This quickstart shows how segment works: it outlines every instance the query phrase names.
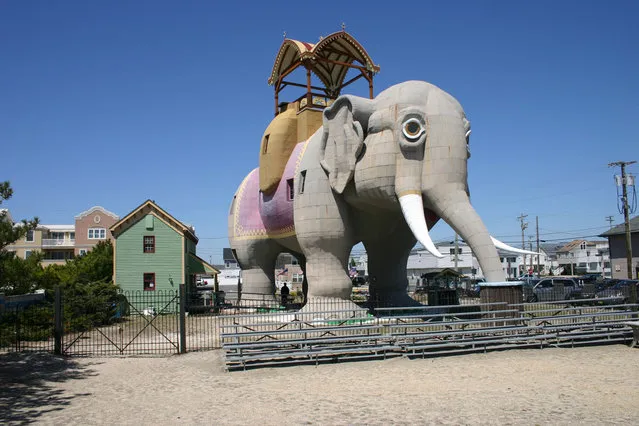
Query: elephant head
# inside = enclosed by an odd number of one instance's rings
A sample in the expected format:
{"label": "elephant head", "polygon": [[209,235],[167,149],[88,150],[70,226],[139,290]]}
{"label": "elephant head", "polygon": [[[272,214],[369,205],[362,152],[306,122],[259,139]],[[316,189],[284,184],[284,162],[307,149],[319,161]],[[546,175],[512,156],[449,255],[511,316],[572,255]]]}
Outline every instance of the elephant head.
{"label": "elephant head", "polygon": [[491,237],[479,216],[470,203],[467,181],[467,161],[470,156],[469,144],[470,124],[459,102],[449,94],[429,83],[418,81],[409,81],[390,87],[371,100],[350,96],[341,96],[324,113],[321,166],[327,174],[333,191],[339,194],[353,192],[358,200],[367,200],[371,204],[401,211],[415,238],[433,255],[442,257],[430,238],[426,218],[442,218],[467,242],[475,254],[488,281],[503,281],[505,277],[496,248],[517,253],[535,253],[511,247]]}

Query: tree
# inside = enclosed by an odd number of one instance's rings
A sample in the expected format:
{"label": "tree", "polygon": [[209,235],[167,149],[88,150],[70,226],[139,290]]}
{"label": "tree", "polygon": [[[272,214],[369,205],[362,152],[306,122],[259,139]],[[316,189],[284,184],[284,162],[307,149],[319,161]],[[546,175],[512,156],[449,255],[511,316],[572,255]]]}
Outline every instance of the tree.
{"label": "tree", "polygon": [[[4,292],[8,295],[29,293],[38,288],[41,284],[41,269],[40,265],[41,255],[35,253],[27,259],[16,257],[14,253],[6,250],[7,246],[26,236],[27,232],[36,228],[39,222],[37,217],[29,221],[23,219],[20,223],[14,224],[9,218],[7,210],[0,210],[0,292]],[[0,205],[5,201],[12,197],[13,191],[8,181],[0,182]]]}
{"label": "tree", "polygon": [[[0,210],[0,251],[4,251],[7,246],[24,237],[28,231],[33,230],[36,228],[39,222],[38,218],[36,217],[29,221],[23,219],[20,224],[15,224],[8,220],[7,210]],[[13,191],[8,180],[4,182],[0,182],[0,205],[5,201],[11,198],[13,194]]]}

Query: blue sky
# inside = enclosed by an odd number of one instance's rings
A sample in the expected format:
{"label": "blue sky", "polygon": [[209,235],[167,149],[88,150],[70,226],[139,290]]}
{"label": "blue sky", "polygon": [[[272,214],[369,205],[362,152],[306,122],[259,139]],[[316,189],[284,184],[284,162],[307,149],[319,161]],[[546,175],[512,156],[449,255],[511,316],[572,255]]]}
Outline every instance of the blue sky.
{"label": "blue sky", "polygon": [[[473,204],[493,234],[513,244],[520,240],[519,213],[528,214],[532,236],[535,216],[539,216],[542,239],[552,240],[597,234],[607,228],[606,216],[614,215],[616,225],[624,220],[617,210],[612,161],[639,160],[637,129],[639,82],[639,3],[630,1],[513,1],[401,2],[350,2],[64,1],[13,1],[0,2],[0,135],[2,158],[1,180],[10,180],[16,194],[6,205],[16,219],[38,215],[43,223],[73,223],[73,216],[96,204],[123,216],[146,199],[153,199],[178,219],[194,225],[200,238],[198,254],[217,263],[227,244],[227,212],[236,186],[257,163],[260,138],[272,117],[273,89],[266,83],[285,30],[289,38],[312,42],[341,28],[342,21],[382,69],[375,79],[375,94],[397,82],[414,79],[432,82],[460,100],[473,125],[469,179]],[[442,222],[431,232],[434,240],[452,239],[453,231]],[[365,83],[350,85],[350,93],[367,96]],[[639,165],[628,168],[637,174]]]}

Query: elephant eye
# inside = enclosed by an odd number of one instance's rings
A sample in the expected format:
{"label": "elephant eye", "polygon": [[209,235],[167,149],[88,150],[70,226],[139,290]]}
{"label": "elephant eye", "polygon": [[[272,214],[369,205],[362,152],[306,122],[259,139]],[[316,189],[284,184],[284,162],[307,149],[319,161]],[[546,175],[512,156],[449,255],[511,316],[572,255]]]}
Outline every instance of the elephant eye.
{"label": "elephant eye", "polygon": [[411,118],[404,123],[402,130],[404,135],[408,140],[412,141],[416,141],[422,134],[425,130],[422,125],[420,121],[415,118]]}

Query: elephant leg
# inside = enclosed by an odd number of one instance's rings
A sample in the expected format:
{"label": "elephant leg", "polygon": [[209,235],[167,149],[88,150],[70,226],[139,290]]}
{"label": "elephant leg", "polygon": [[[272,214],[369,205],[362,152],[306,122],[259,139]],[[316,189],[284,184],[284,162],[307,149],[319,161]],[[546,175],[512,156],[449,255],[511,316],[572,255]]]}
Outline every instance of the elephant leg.
{"label": "elephant leg", "polygon": [[255,303],[263,301],[275,302],[275,283],[274,270],[277,256],[283,250],[274,240],[259,240],[239,241],[235,243],[237,259],[242,270],[242,284],[241,301],[249,303]]}
{"label": "elephant leg", "polygon": [[370,306],[383,307],[394,307],[422,306],[407,294],[408,280],[406,267],[409,255],[416,242],[415,238],[403,219],[400,216],[390,233],[379,233],[362,240],[368,256],[369,294]]}
{"label": "elephant leg", "polygon": [[303,255],[299,254],[296,254],[297,257],[299,262],[300,267],[302,271],[303,276],[302,287],[303,298],[303,302],[306,302],[308,295],[308,282],[306,270],[306,259]]}
{"label": "elephant leg", "polygon": [[347,272],[347,266],[350,249],[343,249],[336,253],[335,247],[333,252],[318,252],[308,255],[305,268],[308,285],[306,304],[303,311],[329,311],[352,310],[363,310],[350,300],[352,289],[352,282]]}

